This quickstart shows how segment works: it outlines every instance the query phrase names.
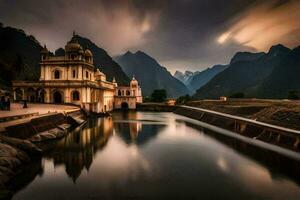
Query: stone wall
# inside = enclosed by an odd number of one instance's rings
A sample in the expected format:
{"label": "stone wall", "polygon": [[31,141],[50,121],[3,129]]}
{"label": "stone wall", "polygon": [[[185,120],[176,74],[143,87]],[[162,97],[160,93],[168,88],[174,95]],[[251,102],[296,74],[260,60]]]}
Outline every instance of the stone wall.
{"label": "stone wall", "polygon": [[263,125],[259,125],[259,123],[253,123],[246,121],[241,120],[237,120],[233,118],[227,117],[220,115],[198,110],[189,108],[178,107],[174,112],[175,113],[181,115],[213,125],[233,132],[240,135],[259,140],[279,146],[295,151],[300,152],[300,140],[299,135],[291,131],[284,131],[273,128],[267,127]]}

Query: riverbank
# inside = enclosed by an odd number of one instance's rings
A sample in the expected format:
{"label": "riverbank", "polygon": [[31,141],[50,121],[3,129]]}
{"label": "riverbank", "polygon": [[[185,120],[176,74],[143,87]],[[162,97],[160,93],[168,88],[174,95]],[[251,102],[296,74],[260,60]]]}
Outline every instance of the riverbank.
{"label": "riverbank", "polygon": [[[33,168],[29,170],[24,170],[21,176],[17,177],[12,181],[20,186],[25,179],[27,183],[14,190],[13,199],[42,199],[46,200],[61,199],[175,199],[294,199],[300,195],[299,180],[299,159],[288,156],[282,148],[278,151],[273,151],[275,145],[271,145],[244,137],[243,140],[228,134],[230,132],[217,127],[168,112],[116,112],[111,117],[99,118],[89,118],[85,126],[77,128],[61,140],[53,142],[50,150],[43,154],[42,162],[33,162],[26,168]],[[217,194],[215,190],[216,186],[220,186]]]}
{"label": "riverbank", "polygon": [[264,142],[282,147],[288,149],[295,151],[300,152],[300,131],[295,130],[273,125],[252,120],[245,118],[204,109],[193,107],[186,106],[182,106],[174,111],[174,113],[198,120],[205,123],[231,131],[236,134],[251,138],[256,140],[260,140]]}
{"label": "riverbank", "polygon": [[250,138],[256,139],[288,149],[299,152],[300,148],[300,101],[265,100],[246,100],[234,100],[224,101],[208,100],[189,102],[188,104],[190,108],[183,106],[171,106],[164,104],[148,103],[139,105],[138,110],[145,111],[172,112],[216,126]]}
{"label": "riverbank", "polygon": [[79,108],[74,110],[66,110],[62,113],[52,113],[37,115],[1,123],[2,125],[6,125],[0,136],[0,199],[8,198],[11,194],[10,190],[15,187],[13,182],[14,178],[24,171],[23,168],[32,163],[38,162],[45,151],[47,151],[49,141],[60,139],[68,134],[72,130],[85,122],[85,115]]}
{"label": "riverbank", "polygon": [[243,117],[267,123],[293,129],[300,130],[300,101],[282,100],[274,100],[252,99],[229,99],[228,101],[208,100],[194,101],[187,103],[188,106],[197,107],[224,113]]}

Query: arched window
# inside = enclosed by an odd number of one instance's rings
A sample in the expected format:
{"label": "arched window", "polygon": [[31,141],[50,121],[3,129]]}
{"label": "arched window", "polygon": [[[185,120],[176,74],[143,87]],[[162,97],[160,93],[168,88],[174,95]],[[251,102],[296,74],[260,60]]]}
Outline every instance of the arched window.
{"label": "arched window", "polygon": [[89,78],[89,74],[87,70],[86,73],[86,78]]}
{"label": "arched window", "polygon": [[121,90],[118,90],[118,96],[121,96]]}
{"label": "arched window", "polygon": [[73,78],[77,77],[76,76],[76,71],[74,70],[73,69],[72,74]]}
{"label": "arched window", "polygon": [[80,100],[80,95],[78,91],[75,91],[72,93],[72,97],[73,101],[76,101]]}
{"label": "arched window", "polygon": [[126,96],[130,96],[130,91],[128,90],[126,90]]}
{"label": "arched window", "polygon": [[133,83],[132,86],[132,88],[137,88],[137,84]]}
{"label": "arched window", "polygon": [[60,79],[60,71],[58,70],[57,69],[54,73],[54,78],[56,79]]}

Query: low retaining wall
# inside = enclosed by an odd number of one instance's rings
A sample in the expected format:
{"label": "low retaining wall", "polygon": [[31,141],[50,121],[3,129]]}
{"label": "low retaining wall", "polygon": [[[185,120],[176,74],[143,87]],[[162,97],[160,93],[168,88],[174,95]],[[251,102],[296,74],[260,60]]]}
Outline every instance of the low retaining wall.
{"label": "low retaining wall", "polygon": [[79,123],[71,117],[62,113],[55,113],[53,114],[43,115],[32,119],[29,121],[22,123],[10,126],[5,128],[6,130],[6,135],[10,137],[13,137],[21,139],[27,139],[32,137],[40,133],[48,131],[53,129],[58,128],[62,125],[67,124],[71,127],[78,125]]}
{"label": "low retaining wall", "polygon": [[203,109],[194,108],[186,107],[182,106],[177,108],[174,113],[181,115],[204,122],[224,129],[229,130],[238,134],[255,139],[257,139],[269,143],[300,152],[300,131],[279,127],[251,120],[244,118],[232,116],[225,114],[212,111],[206,111]]}
{"label": "low retaining wall", "polygon": [[3,122],[11,121],[13,120],[25,118],[31,117],[39,115],[39,114],[38,112],[34,112],[32,113],[23,114],[19,115],[16,115],[4,117],[0,117],[0,123]]}

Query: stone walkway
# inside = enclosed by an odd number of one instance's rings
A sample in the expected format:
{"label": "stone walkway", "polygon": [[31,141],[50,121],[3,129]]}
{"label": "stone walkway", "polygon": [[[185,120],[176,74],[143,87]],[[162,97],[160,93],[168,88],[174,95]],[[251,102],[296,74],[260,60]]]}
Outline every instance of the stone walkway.
{"label": "stone walkway", "polygon": [[41,114],[45,114],[49,112],[62,112],[76,109],[79,107],[69,105],[65,105],[47,104],[42,104],[28,103],[28,108],[23,108],[23,104],[21,103],[12,103],[11,106],[11,110],[9,111],[4,111],[0,110],[0,118],[2,117],[6,117],[26,114],[39,112],[37,113]]}
{"label": "stone walkway", "polygon": [[67,105],[46,104],[33,104],[29,103],[27,108],[23,109],[23,104],[17,103],[12,103],[11,106],[11,110],[9,111],[4,111],[0,110],[0,118],[25,115],[27,114],[38,113],[29,117],[23,117],[18,119],[6,121],[4,122],[0,122],[0,132],[1,132],[5,131],[5,127],[15,125],[26,122],[33,118],[38,117],[41,115],[44,115],[48,113],[63,112],[75,110],[80,108],[75,106]]}

